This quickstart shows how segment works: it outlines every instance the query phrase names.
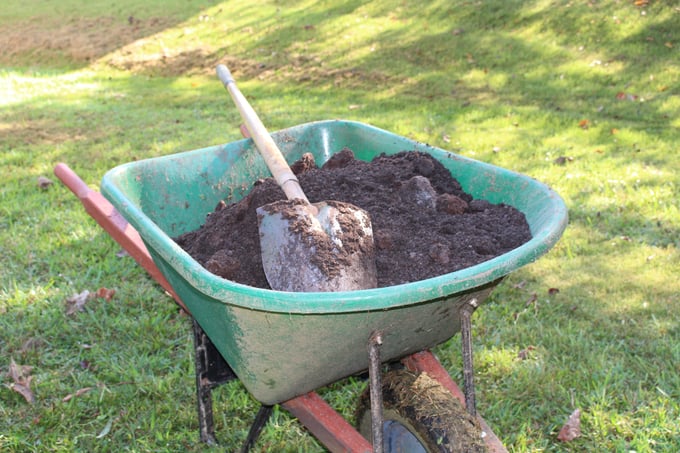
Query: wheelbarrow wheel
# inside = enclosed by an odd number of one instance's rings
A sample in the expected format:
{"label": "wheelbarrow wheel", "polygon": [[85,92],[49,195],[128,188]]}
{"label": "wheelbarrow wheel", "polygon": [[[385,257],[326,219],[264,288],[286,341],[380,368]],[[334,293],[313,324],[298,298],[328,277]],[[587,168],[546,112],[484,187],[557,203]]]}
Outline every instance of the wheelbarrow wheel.
{"label": "wheelbarrow wheel", "polygon": [[[383,427],[384,449],[386,453],[408,452],[413,453],[448,453],[457,452],[474,453],[487,451],[482,436],[482,432],[476,419],[470,416],[459,401],[439,383],[424,373],[414,373],[407,370],[391,370],[382,375],[383,405]],[[368,389],[361,395],[356,414],[356,423],[361,435],[371,440],[371,425],[370,398]]]}

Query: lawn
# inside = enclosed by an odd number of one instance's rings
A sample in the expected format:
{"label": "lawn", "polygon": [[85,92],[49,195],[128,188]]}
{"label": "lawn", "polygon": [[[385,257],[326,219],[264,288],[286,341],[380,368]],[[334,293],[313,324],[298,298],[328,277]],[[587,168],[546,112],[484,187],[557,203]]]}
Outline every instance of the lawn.
{"label": "lawn", "polygon": [[[528,175],[556,189],[569,207],[570,225],[552,252],[510,275],[473,318],[478,410],[510,451],[595,451],[680,452],[680,174],[680,4],[670,1],[381,1],[135,1],[8,0],[0,13],[0,367],[0,451],[233,451],[243,442],[258,405],[236,381],[214,391],[218,447],[208,448],[198,441],[190,320],[86,213],[77,199],[51,173],[57,162],[66,162],[94,189],[106,171],[121,163],[234,141],[240,137],[238,113],[213,72],[217,63],[226,63],[271,131],[315,120],[340,118],[364,122],[463,155]],[[324,451],[318,442],[284,411],[277,408],[255,451]],[[330,403],[350,419],[364,382],[351,380],[320,390]],[[456,381],[462,382],[459,340],[455,338],[434,350]],[[558,432],[576,408],[581,412],[581,435],[568,443],[557,439]],[[84,291],[105,296],[88,298],[79,312],[68,310]]]}

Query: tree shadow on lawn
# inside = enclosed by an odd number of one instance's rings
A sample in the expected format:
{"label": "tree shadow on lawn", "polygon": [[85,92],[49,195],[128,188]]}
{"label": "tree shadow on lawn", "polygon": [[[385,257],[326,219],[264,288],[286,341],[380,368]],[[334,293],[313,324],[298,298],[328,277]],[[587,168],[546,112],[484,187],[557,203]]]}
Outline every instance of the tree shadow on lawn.
{"label": "tree shadow on lawn", "polygon": [[[649,57],[646,51],[650,45],[658,46],[673,29],[672,19],[663,20],[626,39],[619,38],[617,27],[604,12],[599,15],[584,7],[560,6],[567,19],[555,13],[553,5],[537,8],[534,3],[518,3],[515,8],[492,2],[484,2],[474,7],[453,7],[437,2],[427,7],[421,5],[396,13],[376,6],[373,15],[394,15],[394,21],[410,19],[407,14],[419,16],[410,25],[375,32],[353,44],[353,48],[375,48],[358,56],[348,56],[346,51],[313,50],[332,38],[311,31],[308,36],[310,44],[308,53],[300,52],[300,43],[291,39],[311,24],[322,24],[342,19],[339,15],[362,6],[356,3],[334,9],[312,10],[287,18],[281,27],[266,26],[266,37],[251,44],[243,55],[230,55],[228,46],[218,49],[208,61],[229,63],[238,79],[258,78],[275,93],[293,79],[303,89],[322,94],[324,90],[339,89],[363,94],[368,88],[372,95],[384,99],[400,97],[426,103],[431,112],[454,119],[471,107],[489,111],[497,115],[496,107],[539,109],[549,115],[557,115],[576,127],[581,120],[588,119],[591,124],[603,124],[608,134],[612,128],[652,129],[662,131],[670,129],[673,118],[663,104],[677,94],[674,88],[660,90],[655,84],[644,82],[646,92],[634,94],[635,103],[621,97],[632,78],[644,80],[651,74],[660,74],[669,71],[669,59]],[[579,50],[579,42],[587,46],[586,52]],[[603,23],[596,26],[590,23],[594,18]]]}
{"label": "tree shadow on lawn", "polygon": [[[215,65],[221,62],[228,64],[239,79],[257,78],[262,80],[263,89],[254,88],[253,96],[274,99],[284,90],[289,92],[292,79],[301,93],[322,96],[329,90],[355,91],[357,97],[403,98],[426,103],[431,112],[453,122],[471,107],[498,116],[497,107],[538,109],[576,124],[583,119],[638,129],[668,130],[673,119],[662,107],[663,102],[675,94],[673,89],[648,94],[645,103],[621,102],[617,97],[632,74],[658,72],[668,67],[668,60],[651,59],[641,52],[641,45],[659,45],[674,28],[670,18],[626,39],[618,39],[616,25],[596,15],[599,7],[563,6],[536,6],[535,2],[517,2],[513,7],[501,2],[481,2],[475,5],[453,6],[443,1],[425,5],[369,5],[356,1],[287,13],[283,6],[272,17],[247,19],[253,7],[245,4],[230,6],[229,17],[247,17],[237,28],[227,30],[227,36],[233,37],[259,27],[265,32],[261,39],[251,39],[241,54],[232,54],[228,43],[215,50],[202,46],[170,50],[168,55],[146,55],[133,47],[123,53],[118,52],[128,44],[177,25],[181,20],[171,18],[115,19],[105,16],[65,24],[62,32],[47,29],[43,34],[29,30],[10,39],[34,53],[63,54],[82,67],[111,53],[105,63],[135,73],[152,76],[180,76],[190,74],[213,74]],[[358,48],[375,46],[375,50],[355,57],[334,49],[332,38],[315,29],[340,20],[360,9],[368,10],[363,15],[374,17],[384,16],[405,26],[370,33],[352,46]],[[578,41],[593,42],[602,58],[619,64],[615,72],[588,65],[589,60],[577,51]],[[322,51],[301,51],[301,39],[308,39],[311,49],[322,47]],[[590,22],[593,17],[603,20],[596,28]],[[36,39],[21,41],[19,36],[32,36]],[[213,20],[222,20],[224,11]],[[555,14],[555,8],[562,8],[561,14]]]}

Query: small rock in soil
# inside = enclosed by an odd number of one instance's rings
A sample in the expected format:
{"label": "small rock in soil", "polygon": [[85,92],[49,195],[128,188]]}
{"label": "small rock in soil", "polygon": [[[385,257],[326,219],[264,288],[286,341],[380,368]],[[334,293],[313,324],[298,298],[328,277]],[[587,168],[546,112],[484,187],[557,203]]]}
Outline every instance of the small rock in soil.
{"label": "small rock in soil", "polygon": [[427,178],[420,175],[416,175],[407,181],[400,190],[402,200],[406,203],[415,203],[416,206],[426,209],[433,209],[436,207],[437,199],[437,194]]}

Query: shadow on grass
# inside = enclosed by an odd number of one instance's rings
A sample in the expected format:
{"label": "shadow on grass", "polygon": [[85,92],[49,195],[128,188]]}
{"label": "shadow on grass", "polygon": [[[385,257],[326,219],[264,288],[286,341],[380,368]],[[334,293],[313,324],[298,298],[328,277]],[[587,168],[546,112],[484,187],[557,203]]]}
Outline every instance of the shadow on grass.
{"label": "shadow on grass", "polygon": [[[602,125],[602,135],[614,128],[628,127],[662,133],[672,128],[673,118],[662,105],[678,93],[676,88],[647,87],[644,102],[627,102],[617,98],[635,78],[644,80],[651,74],[660,75],[678,66],[671,62],[673,51],[662,44],[674,33],[673,16],[655,23],[626,38],[621,38],[620,25],[609,14],[612,9],[596,5],[550,4],[539,2],[516,2],[513,8],[502,2],[479,2],[472,5],[450,5],[444,2],[434,2],[428,5],[394,6],[377,5],[368,7],[356,1],[335,7],[309,10],[286,17],[282,26],[265,25],[266,35],[247,46],[245,54],[230,55],[227,45],[212,54],[210,62],[227,61],[239,77],[260,79],[272,90],[269,97],[295,79],[302,92],[323,96],[324,91],[339,89],[371,94],[386,99],[393,97],[425,101],[432,112],[454,118],[462,115],[465,108],[478,108],[499,116],[498,108],[534,108],[577,125],[580,120],[587,118]],[[352,48],[375,48],[359,56],[348,56],[344,50],[324,54],[314,50],[324,42],[330,46],[334,38],[306,29],[312,24],[316,26],[339,21],[348,11],[368,17],[386,16],[404,24],[357,39]],[[624,12],[629,21],[640,12],[632,5],[627,5]],[[301,54],[299,39],[309,40],[311,51]],[[255,96],[267,96],[267,88],[253,92]],[[649,13],[660,14],[665,10],[659,6]]]}
{"label": "shadow on grass", "polygon": [[[251,39],[240,54],[230,54],[230,45],[225,44],[216,50],[193,48],[167,57],[145,60],[143,65],[128,64],[134,73],[154,77],[153,89],[176,93],[176,97],[219,116],[217,104],[213,107],[200,103],[200,95],[186,96],[174,87],[175,79],[154,76],[171,74],[178,75],[198,72],[212,75],[218,62],[227,62],[238,77],[263,79],[262,84],[249,91],[249,97],[273,102],[284,93],[320,99],[328,96],[328,91],[338,88],[370,102],[380,96],[379,105],[386,109],[402,107],[404,98],[423,103],[429,113],[454,121],[472,109],[491,118],[503,115],[502,109],[532,108],[574,125],[587,116],[601,123],[602,142],[608,142],[611,128],[625,126],[663,131],[671,129],[672,117],[659,106],[676,92],[673,88],[658,93],[644,103],[622,102],[615,97],[626,87],[626,75],[662,71],[670,62],[655,55],[648,56],[644,46],[659,46],[673,30],[672,17],[643,29],[630,38],[620,39],[617,24],[608,14],[610,9],[596,5],[548,4],[541,2],[481,2],[459,6],[440,1],[423,6],[382,2],[369,5],[358,1],[294,10],[291,5],[282,6],[265,19],[253,14],[253,6],[248,4],[228,5],[229,16],[247,18],[227,34],[234,37],[260,27],[264,31],[261,39]],[[332,49],[333,38],[316,29],[345,19],[348,14],[371,18],[385,17],[401,26],[375,32],[358,40],[352,47],[361,48],[374,44],[376,50],[354,58],[340,51],[303,53],[298,49],[306,41]],[[169,23],[148,18],[149,30],[140,32],[145,36],[170,29],[204,8],[188,8],[182,18],[168,18]],[[601,71],[579,55],[578,47],[592,45],[603,60],[619,63],[616,70]],[[140,38],[137,34],[110,39],[92,58],[97,59]],[[178,139],[178,149],[194,149],[196,144],[183,144],[181,118],[174,129],[163,123],[169,119],[167,115],[157,123]],[[41,119],[67,117],[71,106],[55,104]],[[131,100],[146,95],[144,86],[120,87],[121,94]],[[36,124],[34,131],[51,130],[50,136],[63,131],[64,125]],[[96,105],[106,98],[106,93],[94,93],[86,103]],[[316,109],[308,105],[310,117],[326,118],[323,107]],[[87,137],[97,132],[85,127],[69,137]],[[116,29],[102,24],[99,35],[116,36]],[[550,137],[552,130],[531,131],[539,141]],[[148,103],[148,113],[168,107]],[[109,140],[116,131],[107,131],[99,140]],[[226,12],[222,10],[213,20],[224,20]],[[659,156],[659,164],[665,163],[670,156]],[[128,26],[144,29],[133,20]],[[129,105],[132,111],[142,109],[140,105]],[[626,5],[628,12],[637,10],[631,5]],[[80,60],[83,66],[92,60]]]}

